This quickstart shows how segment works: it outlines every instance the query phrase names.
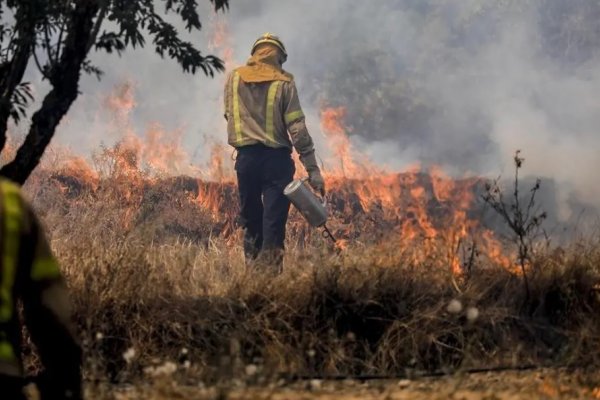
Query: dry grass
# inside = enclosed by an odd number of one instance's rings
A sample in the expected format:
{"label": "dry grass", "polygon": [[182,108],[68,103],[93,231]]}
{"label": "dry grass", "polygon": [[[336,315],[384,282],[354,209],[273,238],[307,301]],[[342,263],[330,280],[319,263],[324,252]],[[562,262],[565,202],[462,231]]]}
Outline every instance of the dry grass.
{"label": "dry grass", "polygon": [[[473,367],[534,363],[599,366],[600,360],[600,300],[598,290],[600,271],[600,244],[597,239],[539,253],[530,269],[531,296],[526,298],[520,277],[482,258],[473,264],[469,275],[453,276],[443,244],[415,258],[420,249],[403,245],[402,238],[391,236],[384,241],[355,243],[340,255],[330,251],[315,236],[308,248],[290,246],[283,275],[275,277],[245,268],[239,244],[239,230],[228,236],[218,235],[211,216],[194,205],[160,192],[142,190],[124,195],[121,186],[109,185],[90,194],[85,191],[71,198],[54,185],[43,185],[40,177],[28,189],[49,230],[53,245],[71,288],[79,329],[85,353],[85,374],[93,382],[129,382],[164,375],[179,382],[215,384],[222,382],[266,383],[291,375],[400,374],[413,371],[457,370]],[[163,215],[163,219],[151,218],[147,215]]]}
{"label": "dry grass", "polygon": [[292,384],[274,384],[266,386],[217,387],[185,386],[163,380],[144,385],[131,386],[112,390],[105,388],[104,397],[93,398],[126,400],[141,399],[150,400],[183,399],[213,400],[218,399],[243,400],[332,400],[336,399],[353,400],[373,400],[377,399],[398,400],[478,400],[482,399],[497,400],[580,399],[600,399],[600,375],[596,372],[573,371],[562,369],[541,369],[532,371],[513,371],[484,374],[458,375],[431,378],[373,381],[368,382],[348,381],[338,382],[317,380]]}

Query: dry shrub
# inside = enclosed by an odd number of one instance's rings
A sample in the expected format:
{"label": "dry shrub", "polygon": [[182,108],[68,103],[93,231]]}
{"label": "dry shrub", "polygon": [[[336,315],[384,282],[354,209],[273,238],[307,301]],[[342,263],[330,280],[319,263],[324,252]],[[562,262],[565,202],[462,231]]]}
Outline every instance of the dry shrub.
{"label": "dry shrub", "polygon": [[[600,246],[583,256],[577,246],[558,256],[540,257],[542,264],[531,277],[531,298],[524,294],[520,277],[499,267],[488,266],[467,277],[455,278],[439,263],[416,265],[380,251],[377,255],[349,250],[341,256],[325,253],[301,257],[289,253],[285,272],[277,277],[245,268],[239,249],[231,249],[218,241],[212,242],[208,247],[192,243],[152,244],[135,237],[127,237],[106,247],[106,242],[85,238],[76,244],[61,244],[57,250],[72,289],[78,322],[85,347],[88,373],[95,378],[128,379],[141,375],[146,367],[173,361],[183,376],[210,381],[248,375],[247,366],[255,366],[263,379],[289,374],[396,374],[411,370],[431,370],[526,363],[598,363],[600,322],[597,287]],[[448,311],[452,300],[460,301],[461,309]],[[134,356],[127,360],[123,357],[129,349],[135,349]]]}
{"label": "dry shrub", "polygon": [[[184,178],[132,185],[131,177],[96,180],[91,190],[86,182],[55,185],[64,175],[52,176],[39,172],[33,180],[32,199],[44,220],[70,286],[85,354],[85,369],[88,379],[119,381],[175,373],[184,380],[213,382],[231,377],[256,382],[292,375],[399,374],[408,371],[451,369],[525,363],[558,363],[598,365],[600,350],[600,305],[598,297],[600,242],[580,242],[563,249],[549,250],[532,258],[529,274],[529,297],[523,290],[522,277],[482,257],[469,260],[468,274],[454,274],[456,242],[424,238],[422,247],[391,234],[370,242],[351,242],[341,255],[330,251],[316,235],[299,240],[300,230],[293,229],[283,274],[275,277],[245,267],[240,246],[240,229],[231,222],[219,225],[207,209],[199,207],[190,188],[200,184]],[[233,193],[220,193],[230,199],[222,205],[232,207]]]}

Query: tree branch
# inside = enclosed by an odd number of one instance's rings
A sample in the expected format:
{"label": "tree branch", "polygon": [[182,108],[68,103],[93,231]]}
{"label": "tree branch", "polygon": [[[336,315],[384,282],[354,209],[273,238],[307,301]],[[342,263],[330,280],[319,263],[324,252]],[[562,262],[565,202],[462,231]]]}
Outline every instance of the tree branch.
{"label": "tree branch", "polygon": [[93,25],[93,20],[99,9],[98,3],[91,1],[77,2],[69,22],[63,53],[50,78],[53,88],[45,97],[40,109],[34,114],[29,132],[23,144],[17,152],[15,159],[0,170],[0,174],[18,183],[24,183],[30,174],[37,165],[46,147],[49,143],[59,122],[67,112],[78,95],[78,85],[82,66],[87,56],[88,45]]}
{"label": "tree branch", "polygon": [[60,47],[63,40],[63,35],[65,31],[66,27],[66,21],[64,18],[61,22],[57,42],[56,56],[58,61],[58,59],[60,55]]}
{"label": "tree branch", "polygon": [[3,149],[6,142],[6,131],[12,107],[11,99],[15,90],[22,80],[32,51],[35,45],[35,28],[36,24],[35,11],[30,5],[25,4],[20,8],[16,14],[15,30],[18,30],[18,37],[15,41],[16,48],[10,61],[6,66],[6,72],[0,78],[0,151]]}
{"label": "tree branch", "polygon": [[101,26],[108,12],[110,1],[105,0],[101,6],[100,11],[93,28],[90,37],[87,48],[86,53],[88,53],[96,42]]}
{"label": "tree branch", "polygon": [[49,77],[46,72],[44,68],[41,64],[37,55],[36,51],[34,50],[32,53],[36,66],[44,78],[49,80]]}

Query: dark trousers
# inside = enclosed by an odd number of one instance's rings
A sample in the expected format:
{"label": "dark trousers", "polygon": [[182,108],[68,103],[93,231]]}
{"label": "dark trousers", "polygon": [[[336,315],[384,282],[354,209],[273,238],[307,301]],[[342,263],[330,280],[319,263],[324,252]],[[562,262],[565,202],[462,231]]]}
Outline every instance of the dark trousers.
{"label": "dark trousers", "polygon": [[247,263],[257,260],[281,269],[285,237],[285,227],[288,217],[290,202],[283,193],[284,187],[292,181],[295,169],[290,150],[286,148],[275,149],[260,145],[252,145],[239,148],[235,166],[237,174],[241,211],[241,220],[245,230],[244,237],[244,251]]}

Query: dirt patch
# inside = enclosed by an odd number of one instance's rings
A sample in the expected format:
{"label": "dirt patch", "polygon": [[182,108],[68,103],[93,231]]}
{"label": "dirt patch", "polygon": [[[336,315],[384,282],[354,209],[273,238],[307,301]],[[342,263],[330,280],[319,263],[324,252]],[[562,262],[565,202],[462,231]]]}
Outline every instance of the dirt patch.
{"label": "dirt patch", "polygon": [[[172,382],[158,381],[153,384],[129,387],[101,393],[90,393],[94,398],[112,398],[120,400],[143,399],[190,399],[211,400],[215,399],[246,400],[268,399],[273,400],[331,400],[335,399],[356,400],[386,399],[391,400],[449,399],[464,400],[563,399],[600,399],[600,373],[596,372],[570,371],[558,369],[545,369],[532,371],[488,373],[457,375],[440,378],[428,378],[362,382],[352,381],[335,382],[314,380],[288,385],[279,384],[266,387],[234,387],[240,383],[230,382],[219,387],[179,386]],[[102,394],[107,397],[98,397]]]}

